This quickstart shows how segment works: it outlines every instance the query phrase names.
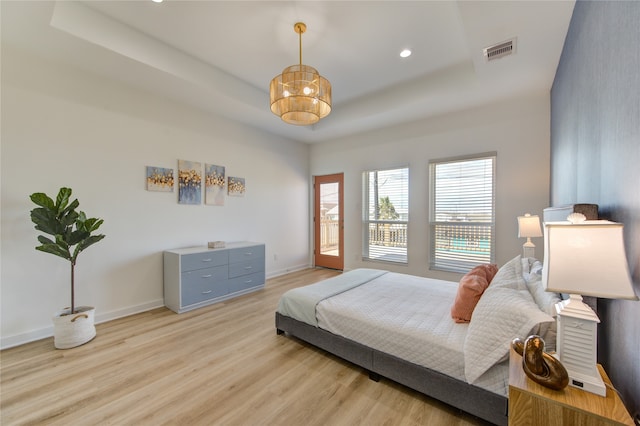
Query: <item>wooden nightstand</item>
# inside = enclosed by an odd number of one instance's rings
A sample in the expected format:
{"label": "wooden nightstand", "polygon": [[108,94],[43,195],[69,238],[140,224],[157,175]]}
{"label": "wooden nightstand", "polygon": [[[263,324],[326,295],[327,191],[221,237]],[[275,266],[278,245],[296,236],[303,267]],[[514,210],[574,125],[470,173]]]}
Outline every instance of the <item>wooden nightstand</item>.
{"label": "wooden nightstand", "polygon": [[[616,392],[608,387],[606,398],[569,386],[561,391],[556,391],[542,386],[528,378],[522,368],[522,357],[511,349],[509,371],[509,425],[513,426],[530,425],[550,426],[571,425],[591,426],[610,425],[623,425],[634,426],[632,419]],[[611,383],[602,366],[598,364],[598,368],[605,383],[610,385]]]}

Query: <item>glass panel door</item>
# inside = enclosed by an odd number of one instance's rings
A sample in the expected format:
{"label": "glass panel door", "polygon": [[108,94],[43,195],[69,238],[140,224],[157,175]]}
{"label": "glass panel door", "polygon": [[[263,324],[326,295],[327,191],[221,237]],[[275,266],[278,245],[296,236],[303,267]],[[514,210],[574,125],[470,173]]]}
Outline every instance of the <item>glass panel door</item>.
{"label": "glass panel door", "polygon": [[342,270],[344,266],[343,249],[343,173],[330,175],[316,176],[314,182],[315,193],[314,218],[314,265],[318,266]]}

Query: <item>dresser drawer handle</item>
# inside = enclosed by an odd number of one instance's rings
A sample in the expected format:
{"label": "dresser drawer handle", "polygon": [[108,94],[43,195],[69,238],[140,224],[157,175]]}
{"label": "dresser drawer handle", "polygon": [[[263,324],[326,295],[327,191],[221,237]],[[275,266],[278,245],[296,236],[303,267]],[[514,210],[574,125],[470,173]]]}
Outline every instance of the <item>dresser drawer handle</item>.
{"label": "dresser drawer handle", "polygon": [[249,256],[252,255],[252,252],[245,252],[245,255]]}
{"label": "dresser drawer handle", "polygon": [[248,284],[252,282],[252,280],[247,280],[243,282],[246,284]]}
{"label": "dresser drawer handle", "polygon": [[202,259],[202,262],[211,262],[212,260],[212,258],[207,258],[209,259]]}
{"label": "dresser drawer handle", "polygon": [[208,278],[212,277],[212,274],[207,274],[209,275],[203,275],[200,277],[204,278]]}
{"label": "dresser drawer handle", "polygon": [[247,270],[252,269],[252,266],[245,266],[244,269]]}
{"label": "dresser drawer handle", "polygon": [[207,290],[209,291],[203,291],[202,294],[208,294],[212,292],[212,290]]}

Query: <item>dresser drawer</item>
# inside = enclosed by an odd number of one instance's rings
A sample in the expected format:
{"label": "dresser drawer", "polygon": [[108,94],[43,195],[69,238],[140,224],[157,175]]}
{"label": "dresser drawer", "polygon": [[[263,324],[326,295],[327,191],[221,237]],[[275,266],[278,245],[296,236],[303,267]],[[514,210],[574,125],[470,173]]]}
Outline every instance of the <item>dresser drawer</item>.
{"label": "dresser drawer", "polygon": [[182,274],[182,287],[188,286],[194,283],[198,283],[203,281],[224,280],[228,279],[228,274],[227,265],[215,267],[184,272]]}
{"label": "dresser drawer", "polygon": [[212,251],[214,250],[197,253],[189,254],[181,256],[181,264],[182,272],[195,270],[217,266],[226,265],[228,262],[228,251]]}
{"label": "dresser drawer", "polygon": [[229,279],[228,283],[230,293],[233,293],[245,290],[251,288],[260,286],[264,286],[265,282],[265,275],[263,272],[260,272]]}
{"label": "dresser drawer", "polygon": [[229,278],[233,278],[257,272],[261,272],[264,271],[265,262],[263,258],[254,259],[232,264],[229,265]]}
{"label": "dresser drawer", "polygon": [[235,263],[255,259],[264,259],[265,253],[265,245],[257,245],[255,246],[249,246],[240,248],[236,248],[229,250],[229,263]]}
{"label": "dresser drawer", "polygon": [[183,306],[189,305],[210,299],[222,296],[228,293],[228,285],[227,281],[228,273],[226,265],[212,268],[209,268],[186,272],[182,274],[182,280],[181,297]]}

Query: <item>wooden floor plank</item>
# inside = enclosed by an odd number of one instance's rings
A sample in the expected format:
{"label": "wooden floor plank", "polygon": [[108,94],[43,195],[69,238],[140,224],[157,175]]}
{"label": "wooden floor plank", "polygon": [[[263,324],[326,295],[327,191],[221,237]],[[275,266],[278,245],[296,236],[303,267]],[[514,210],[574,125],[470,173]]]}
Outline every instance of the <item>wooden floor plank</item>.
{"label": "wooden floor plank", "polygon": [[334,276],[338,272],[324,269],[308,269],[268,280],[264,290],[179,315],[162,308],[97,325],[97,337],[87,345],[67,350],[55,350],[52,337],[0,352],[0,422],[3,426],[33,424],[70,425],[391,425],[486,425],[482,421],[385,379],[378,382],[371,381],[362,369],[294,338],[275,335],[274,316],[279,298],[286,290]]}

